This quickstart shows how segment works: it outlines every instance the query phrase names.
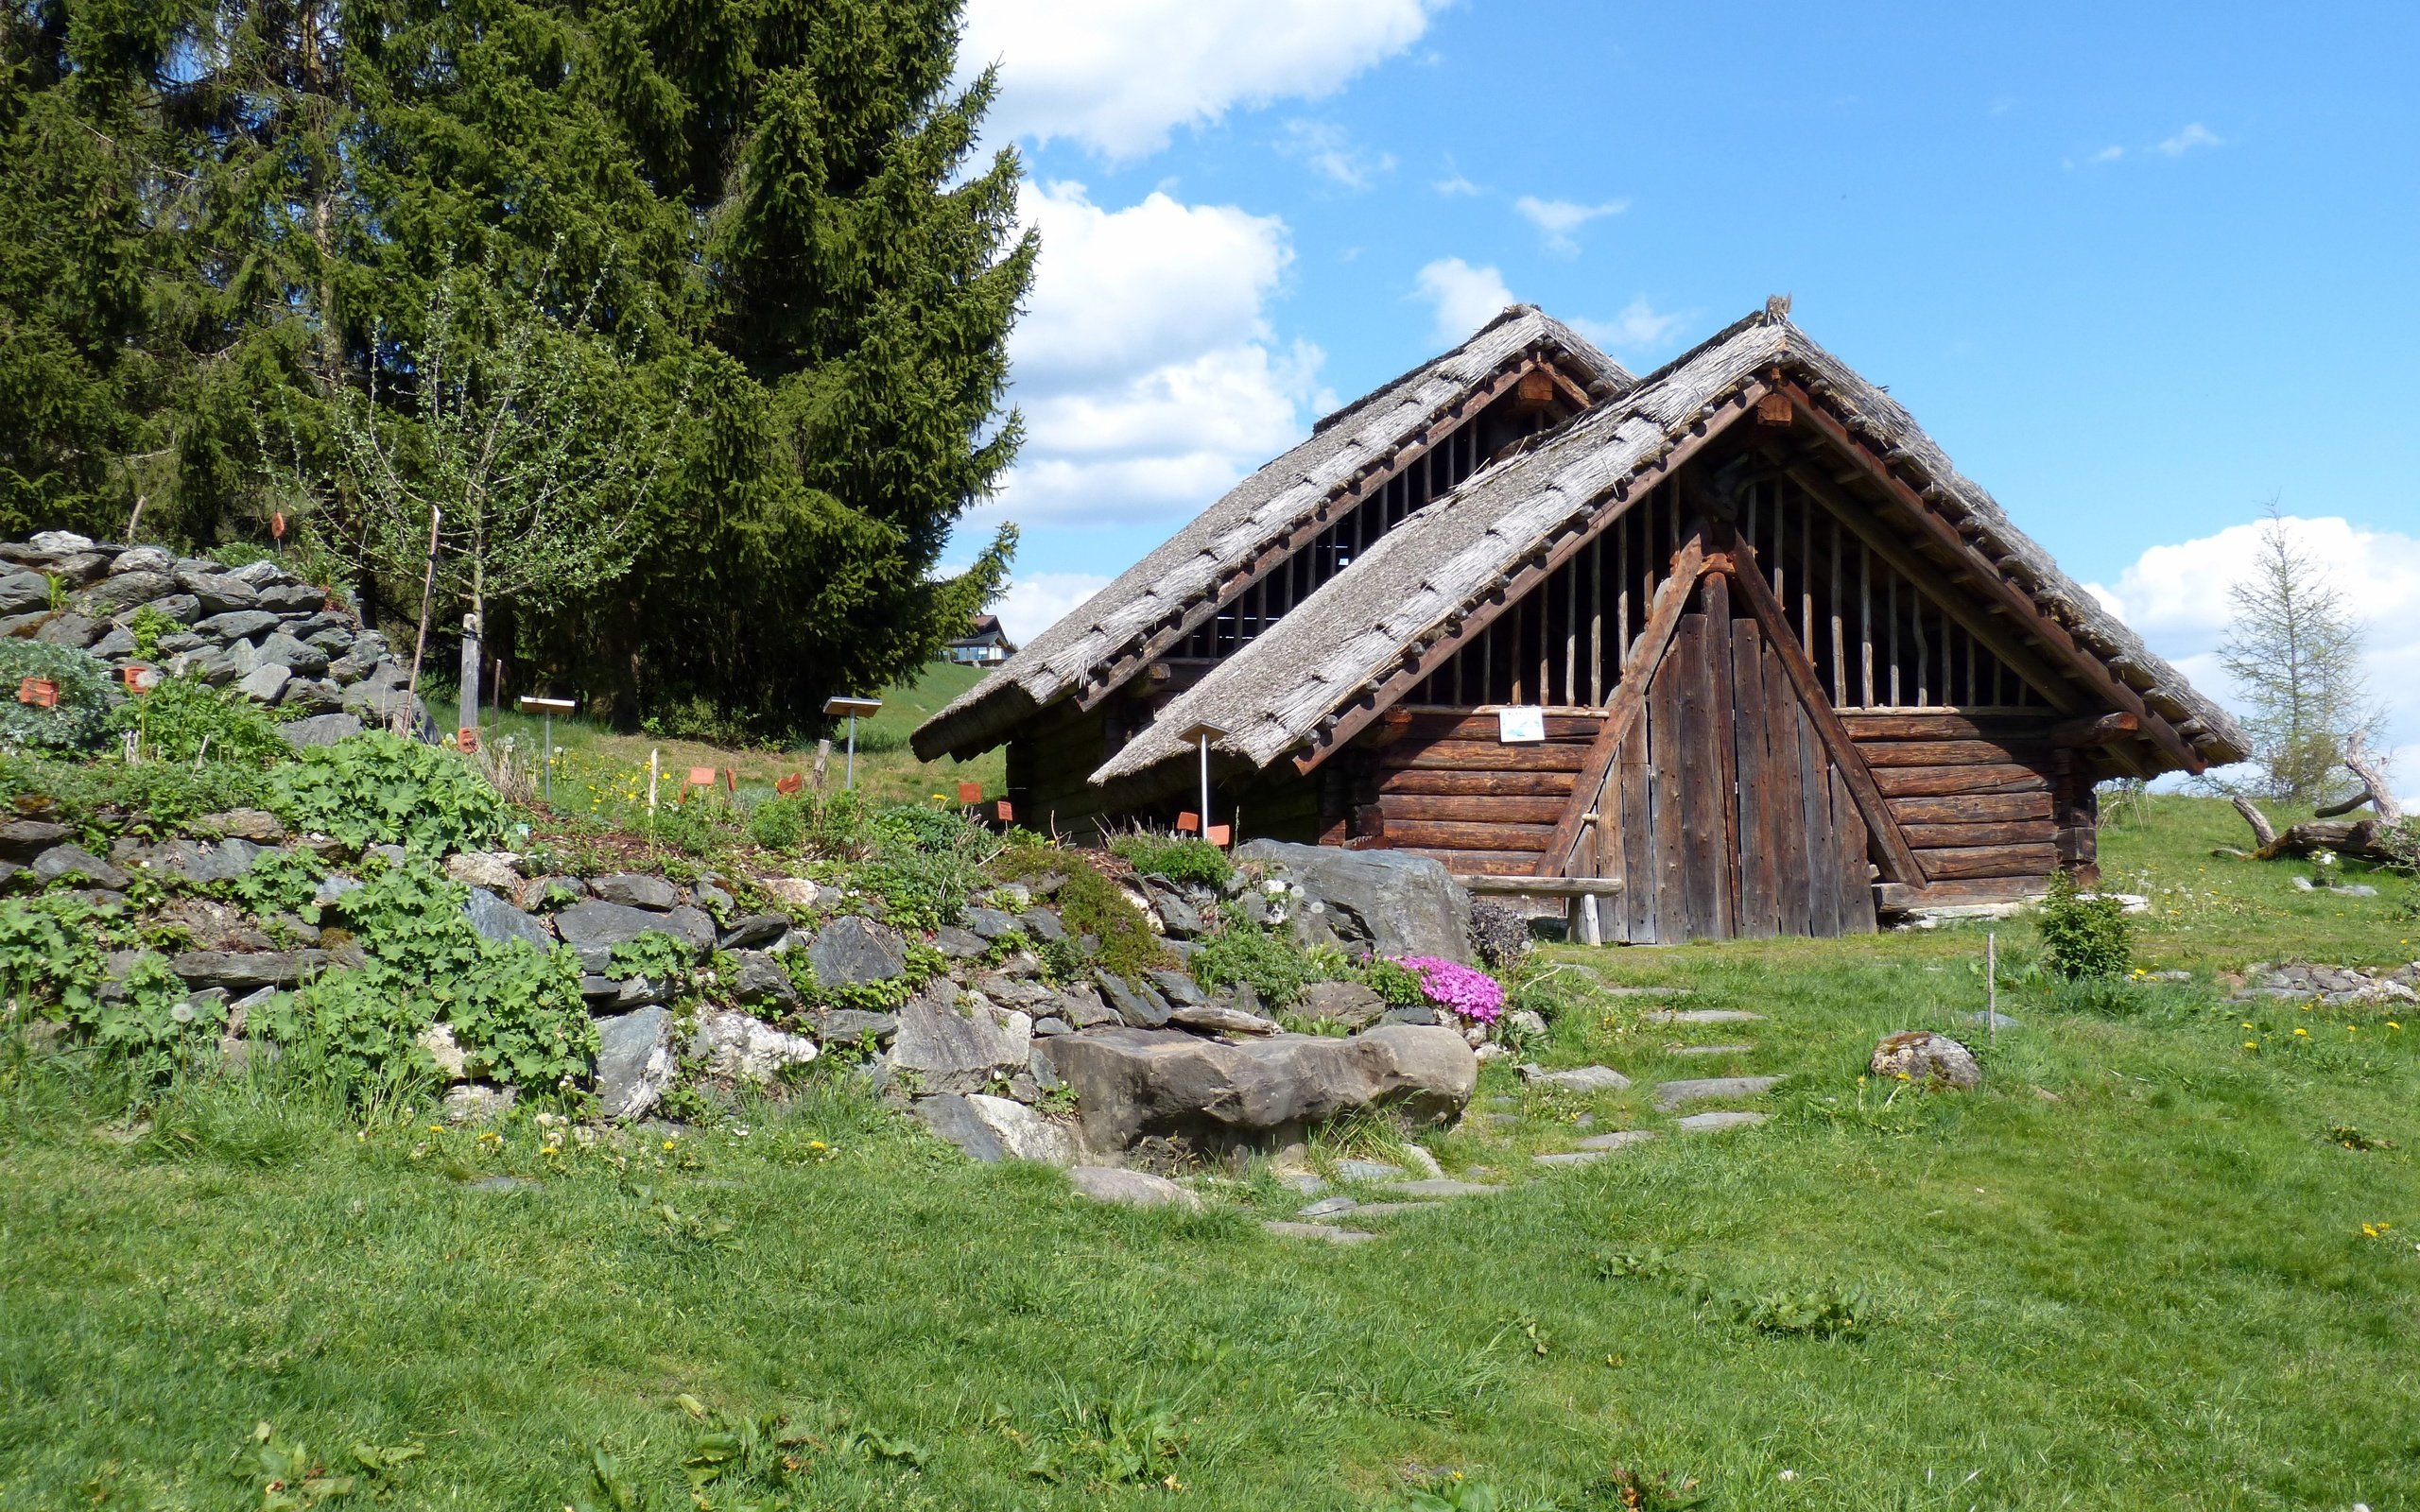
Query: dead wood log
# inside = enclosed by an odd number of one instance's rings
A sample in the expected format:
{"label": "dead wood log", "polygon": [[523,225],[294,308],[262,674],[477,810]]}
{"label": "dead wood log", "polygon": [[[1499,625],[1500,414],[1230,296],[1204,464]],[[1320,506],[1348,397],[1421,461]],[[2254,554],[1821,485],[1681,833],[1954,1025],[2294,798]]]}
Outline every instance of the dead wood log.
{"label": "dead wood log", "polygon": [[[2257,846],[2248,859],[2265,860],[2325,850],[2364,860],[2399,863],[2405,856],[2392,842],[2405,816],[2377,765],[2366,749],[2365,738],[2357,732],[2347,741],[2342,762],[2363,786],[2355,798],[2319,809],[2314,819],[2291,826],[2281,835],[2250,799],[2238,794],[2232,801],[2253,830]],[[2348,821],[2339,817],[2366,802],[2376,810],[2377,817]]]}
{"label": "dead wood log", "polygon": [[2403,816],[2399,805],[2375,761],[2366,750],[2366,735],[2357,731],[2346,743],[2342,760],[2344,765],[2361,783],[2360,790],[2350,798],[2315,810],[2316,818],[2325,819],[2337,817],[2367,803],[2373,807],[2380,819],[2390,824],[2399,822]]}

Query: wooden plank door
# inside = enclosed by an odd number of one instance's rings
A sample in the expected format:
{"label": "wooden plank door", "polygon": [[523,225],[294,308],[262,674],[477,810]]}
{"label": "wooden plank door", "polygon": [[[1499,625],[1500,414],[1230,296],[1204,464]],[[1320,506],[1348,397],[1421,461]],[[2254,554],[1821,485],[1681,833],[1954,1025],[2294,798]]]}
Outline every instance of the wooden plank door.
{"label": "wooden plank door", "polygon": [[1619,749],[1599,831],[1597,869],[1628,885],[1607,925],[1607,937],[1634,943],[1673,943],[1688,939],[1835,935],[1874,930],[1873,897],[1867,875],[1868,825],[1780,658],[1753,617],[1732,617],[1729,593],[1701,591],[1678,624],[1670,648],[1647,688],[1643,717]]}

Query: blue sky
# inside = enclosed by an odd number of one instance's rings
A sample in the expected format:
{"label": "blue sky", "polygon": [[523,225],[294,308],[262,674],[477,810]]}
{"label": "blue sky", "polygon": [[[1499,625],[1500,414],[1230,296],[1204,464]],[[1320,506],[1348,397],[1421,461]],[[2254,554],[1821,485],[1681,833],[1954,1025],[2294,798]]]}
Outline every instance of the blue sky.
{"label": "blue sky", "polygon": [[[2274,493],[2341,578],[2371,602],[2378,694],[2420,686],[2420,428],[2411,395],[2420,237],[2419,6],[1641,7],[1399,0],[970,0],[968,53],[1004,69],[994,138],[1015,137],[1029,156],[1027,212],[1046,238],[1034,307],[1017,339],[1018,392],[1033,438],[1002,496],[970,524],[1016,519],[1025,536],[1008,620],[1028,634],[1149,549],[1236,477],[1300,437],[1320,410],[1387,379],[1465,334],[1509,294],[1578,322],[1642,371],[1782,290],[1804,328],[1895,394],[2024,526],[2196,676],[2221,682],[2209,661],[2243,526]],[[2420,696],[2394,723],[2408,782],[2420,767]]]}

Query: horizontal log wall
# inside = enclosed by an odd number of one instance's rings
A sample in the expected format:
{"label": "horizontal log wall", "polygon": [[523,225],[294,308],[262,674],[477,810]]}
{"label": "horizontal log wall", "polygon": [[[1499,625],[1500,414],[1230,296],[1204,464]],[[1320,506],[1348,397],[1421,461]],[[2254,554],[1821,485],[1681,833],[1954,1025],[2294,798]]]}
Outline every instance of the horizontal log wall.
{"label": "horizontal log wall", "polygon": [[1543,743],[1507,745],[1500,741],[1498,716],[1490,711],[1426,708],[1415,712],[1396,711],[1369,732],[1350,754],[1341,815],[1332,815],[1327,836],[1358,849],[1407,849],[1436,858],[1451,870],[1478,874],[1519,874],[1532,868],[1571,794],[1573,782],[1600,721],[1595,714],[1547,714]]}
{"label": "horizontal log wall", "polygon": [[1972,884],[1985,893],[1996,884],[2039,885],[2061,865],[2057,791],[2065,754],[2052,748],[2050,714],[1983,715],[1944,712],[1843,714],[1843,723],[1869,765],[1891,813],[1929,884]]}

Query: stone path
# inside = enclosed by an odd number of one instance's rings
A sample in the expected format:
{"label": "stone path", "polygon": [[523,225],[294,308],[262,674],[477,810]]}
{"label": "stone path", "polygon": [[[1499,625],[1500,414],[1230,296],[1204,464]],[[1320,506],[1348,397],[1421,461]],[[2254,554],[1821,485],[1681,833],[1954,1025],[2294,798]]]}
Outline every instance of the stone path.
{"label": "stone path", "polygon": [[1752,1053],[1755,1047],[1752,1042],[1703,1045],[1676,1045],[1668,1047],[1668,1053],[1678,1057],[1713,1057],[1737,1055]]}
{"label": "stone path", "polygon": [[1740,1076],[1677,1080],[1659,1083],[1656,1090],[1655,1103],[1659,1109],[1668,1111],[1692,1102],[1760,1096],[1785,1078],[1778,1076]]}
{"label": "stone path", "polygon": [[1655,1010],[1645,1015],[1645,1022],[1661,1024],[1711,1024],[1764,1022],[1764,1016],[1745,1010],[1726,1009],[1694,1009],[1690,1010]]}

